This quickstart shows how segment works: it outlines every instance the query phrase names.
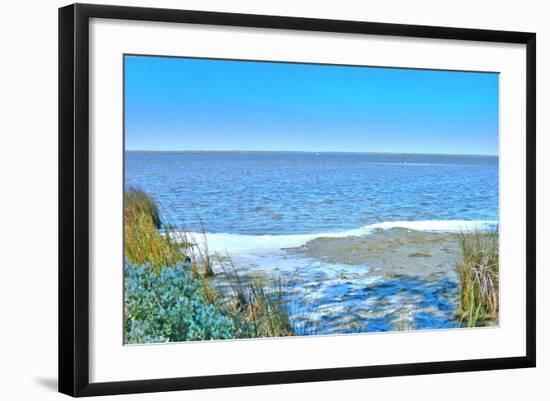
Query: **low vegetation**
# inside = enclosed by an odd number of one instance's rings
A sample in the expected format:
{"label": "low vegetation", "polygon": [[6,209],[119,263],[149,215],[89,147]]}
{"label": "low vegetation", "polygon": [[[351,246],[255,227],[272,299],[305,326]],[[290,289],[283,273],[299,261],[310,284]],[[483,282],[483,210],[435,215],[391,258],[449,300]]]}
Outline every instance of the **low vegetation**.
{"label": "low vegetation", "polygon": [[159,272],[155,271],[148,265],[137,266],[126,262],[124,271],[125,301],[125,331],[124,335],[126,344],[234,338],[234,330],[231,320],[225,316],[216,306],[208,301],[201,293],[201,283],[191,277],[187,264],[179,265],[172,267],[165,267]]}
{"label": "low vegetation", "polygon": [[[160,220],[158,206],[154,199],[139,189],[131,188],[125,192],[124,222],[125,232],[125,343],[165,342],[235,338],[276,337],[294,335],[296,331],[291,321],[283,284],[279,278],[246,275],[237,271],[230,258],[213,255],[209,252],[204,236],[202,247],[195,244],[189,232],[176,229]],[[214,275],[213,261],[217,261],[222,271]]]}
{"label": "low vegetation", "polygon": [[498,226],[487,229],[479,229],[460,233],[458,237],[461,251],[461,259],[457,266],[459,275],[460,289],[460,301],[458,311],[461,322],[469,327],[481,326],[498,323],[499,309],[499,257]]}

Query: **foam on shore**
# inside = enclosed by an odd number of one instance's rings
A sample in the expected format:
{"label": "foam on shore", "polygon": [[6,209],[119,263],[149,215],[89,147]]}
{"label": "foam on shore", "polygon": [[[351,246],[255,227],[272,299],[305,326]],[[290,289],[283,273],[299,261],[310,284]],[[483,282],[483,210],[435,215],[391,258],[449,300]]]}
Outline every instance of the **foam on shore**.
{"label": "foam on shore", "polygon": [[276,251],[281,249],[299,247],[314,239],[323,237],[336,238],[367,235],[378,229],[385,229],[401,228],[418,231],[445,232],[455,232],[475,230],[487,230],[496,225],[498,221],[478,220],[474,221],[462,220],[427,220],[423,221],[398,221],[377,223],[350,230],[339,232],[330,232],[311,234],[254,235],[219,233],[208,233],[204,235],[199,233],[190,233],[189,236],[192,241],[200,245],[204,245],[205,235],[209,251],[214,252],[232,254],[246,253],[253,254],[269,251]]}

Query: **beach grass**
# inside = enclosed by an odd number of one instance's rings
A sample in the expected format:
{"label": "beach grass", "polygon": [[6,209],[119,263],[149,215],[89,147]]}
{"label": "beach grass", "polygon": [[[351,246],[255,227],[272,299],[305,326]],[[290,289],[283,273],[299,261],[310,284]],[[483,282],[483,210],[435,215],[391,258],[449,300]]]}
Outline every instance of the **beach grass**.
{"label": "beach grass", "polygon": [[231,290],[230,297],[233,301],[228,303],[226,310],[233,320],[239,336],[244,338],[279,337],[296,335],[296,331],[291,321],[288,305],[285,295],[286,292],[281,278],[277,276],[268,277],[264,275],[254,275],[238,273],[230,258],[220,259],[219,264],[223,271],[222,275]]}
{"label": "beach grass", "polygon": [[125,191],[124,204],[124,251],[126,259],[134,265],[150,265],[158,275],[163,266],[175,266],[185,261],[186,257],[181,248],[187,247],[187,243],[175,239],[170,235],[161,235],[159,229],[162,224],[160,220],[157,204],[154,199],[139,189],[132,188]]}
{"label": "beach grass", "polygon": [[499,252],[498,227],[485,228],[462,232],[457,235],[460,244],[461,258],[457,265],[460,287],[460,300],[458,312],[461,323],[468,327],[472,327],[498,324],[499,308]]}
{"label": "beach grass", "polygon": [[[148,285],[136,285],[126,292],[125,319],[127,343],[177,341],[204,339],[276,337],[296,335],[296,330],[291,321],[289,309],[285,297],[285,290],[281,278],[252,275],[238,271],[229,257],[220,258],[209,251],[206,239],[206,230],[202,228],[202,245],[195,244],[196,238],[185,228],[176,229],[174,225],[161,221],[157,202],[145,192],[137,188],[130,188],[125,193],[124,213],[125,257],[125,271],[132,280]],[[182,307],[190,302],[196,303],[204,316],[216,316],[215,322],[224,321],[223,331],[207,319],[203,321],[190,313],[197,314],[197,309]],[[219,262],[222,272],[215,275],[213,267],[215,259]],[[182,288],[193,288],[192,294],[174,288],[176,284]],[[155,300],[166,305],[159,308]],[[231,322],[231,329],[227,328],[226,321]],[[161,318],[164,324],[157,324]],[[230,292],[221,289],[229,288]],[[204,332],[204,338],[199,337]],[[183,321],[186,325],[182,328]]]}
{"label": "beach grass", "polygon": [[162,222],[160,218],[159,208],[157,202],[149,195],[144,191],[136,187],[129,187],[125,192],[125,204],[151,217],[153,223],[157,229],[161,228]]}

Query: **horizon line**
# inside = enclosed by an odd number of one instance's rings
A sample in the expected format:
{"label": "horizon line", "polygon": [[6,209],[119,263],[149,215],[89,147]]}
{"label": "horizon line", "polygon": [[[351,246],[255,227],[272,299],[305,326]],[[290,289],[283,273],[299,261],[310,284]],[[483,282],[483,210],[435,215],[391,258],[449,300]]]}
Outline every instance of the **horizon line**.
{"label": "horizon line", "polygon": [[206,150],[202,149],[198,150],[156,150],[134,149],[124,149],[125,152],[144,153],[303,153],[332,154],[336,153],[345,154],[368,154],[375,155],[373,154],[384,155],[409,155],[458,156],[499,157],[499,154],[485,154],[481,153],[477,154],[465,153],[440,153],[428,152],[424,153],[414,152],[398,152],[376,151],[329,151],[303,150],[223,150]]}

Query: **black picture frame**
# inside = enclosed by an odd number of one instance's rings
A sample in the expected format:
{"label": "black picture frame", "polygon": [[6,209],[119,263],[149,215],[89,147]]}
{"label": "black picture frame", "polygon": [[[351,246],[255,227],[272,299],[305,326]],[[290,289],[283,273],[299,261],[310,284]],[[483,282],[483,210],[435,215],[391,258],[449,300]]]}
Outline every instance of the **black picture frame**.
{"label": "black picture frame", "polygon": [[[86,396],[243,386],[412,375],[534,367],[536,363],[536,262],[535,258],[536,214],[535,148],[536,144],[536,33],[425,26],[243,14],[99,5],[75,4],[59,8],[59,391],[72,396]],[[89,382],[89,199],[89,102],[89,70],[89,22],[91,18],[150,21],[296,30],[493,42],[525,44],[526,48],[526,192],[526,253],[526,352],[524,356],[515,357],[388,365],[222,375],[95,383]]]}

